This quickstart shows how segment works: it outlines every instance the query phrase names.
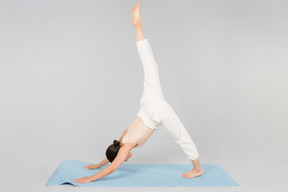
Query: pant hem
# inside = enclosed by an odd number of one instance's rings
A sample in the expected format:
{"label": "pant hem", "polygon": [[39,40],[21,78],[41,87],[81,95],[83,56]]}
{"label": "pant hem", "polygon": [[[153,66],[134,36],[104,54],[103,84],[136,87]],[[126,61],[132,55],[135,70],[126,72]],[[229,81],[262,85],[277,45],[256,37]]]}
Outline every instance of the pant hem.
{"label": "pant hem", "polygon": [[199,153],[197,151],[196,155],[194,155],[187,158],[191,161],[195,160],[199,157]]}

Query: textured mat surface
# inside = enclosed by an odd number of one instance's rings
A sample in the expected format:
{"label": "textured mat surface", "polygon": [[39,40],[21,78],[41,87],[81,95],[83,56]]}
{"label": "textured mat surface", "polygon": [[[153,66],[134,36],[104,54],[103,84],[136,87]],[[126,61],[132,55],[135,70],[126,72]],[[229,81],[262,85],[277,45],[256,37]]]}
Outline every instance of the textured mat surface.
{"label": "textured mat surface", "polygon": [[98,169],[88,170],[82,166],[89,165],[90,163],[72,159],[67,159],[61,163],[46,183],[47,186],[52,185],[71,184],[80,187],[177,187],[181,187],[185,186],[189,187],[193,186],[197,187],[202,186],[212,187],[217,186],[239,186],[239,184],[232,179],[224,170],[220,164],[201,164],[205,174],[198,177],[190,179],[181,177],[182,174],[192,169],[194,165],[190,164],[123,164],[113,173],[101,179],[88,183],[81,184],[74,182],[74,179],[81,178],[84,176],[90,177],[100,171],[109,165],[109,163]]}

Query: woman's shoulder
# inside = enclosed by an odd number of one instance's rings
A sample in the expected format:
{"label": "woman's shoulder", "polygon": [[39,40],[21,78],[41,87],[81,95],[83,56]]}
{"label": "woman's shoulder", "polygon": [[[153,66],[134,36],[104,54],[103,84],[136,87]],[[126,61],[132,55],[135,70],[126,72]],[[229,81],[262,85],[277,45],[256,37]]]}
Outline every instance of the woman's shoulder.
{"label": "woman's shoulder", "polygon": [[127,148],[126,147],[131,149],[137,146],[139,144],[135,142],[131,142],[129,143],[125,143],[121,146],[123,147]]}

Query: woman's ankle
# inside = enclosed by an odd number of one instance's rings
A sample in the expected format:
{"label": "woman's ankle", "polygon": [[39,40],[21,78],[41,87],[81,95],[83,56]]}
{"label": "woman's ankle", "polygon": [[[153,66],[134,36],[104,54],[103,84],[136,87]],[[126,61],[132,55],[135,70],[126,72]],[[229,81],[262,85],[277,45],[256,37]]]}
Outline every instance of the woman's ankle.
{"label": "woman's ankle", "polygon": [[202,171],[202,168],[200,167],[193,167],[194,170],[198,171]]}
{"label": "woman's ankle", "polygon": [[142,23],[141,23],[134,24],[135,28],[138,29],[142,30],[143,28],[143,24]]}

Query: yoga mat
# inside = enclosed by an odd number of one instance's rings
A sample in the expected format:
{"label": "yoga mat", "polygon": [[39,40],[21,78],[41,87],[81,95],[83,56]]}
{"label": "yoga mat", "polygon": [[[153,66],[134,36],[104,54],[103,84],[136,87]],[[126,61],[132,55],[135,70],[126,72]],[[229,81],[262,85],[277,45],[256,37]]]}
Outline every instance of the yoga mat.
{"label": "yoga mat", "polygon": [[55,185],[70,184],[79,187],[178,187],[185,186],[189,187],[196,186],[194,187],[205,186],[209,187],[222,186],[239,186],[224,170],[220,164],[201,164],[204,174],[198,177],[192,178],[182,178],[182,174],[189,171],[193,168],[193,164],[123,164],[115,171],[111,174],[107,176],[89,183],[85,183],[79,184],[73,180],[85,176],[89,177],[93,175],[110,165],[108,163],[100,168],[88,170],[82,166],[93,164],[72,159],[67,159],[61,163],[49,179],[45,186]]}

